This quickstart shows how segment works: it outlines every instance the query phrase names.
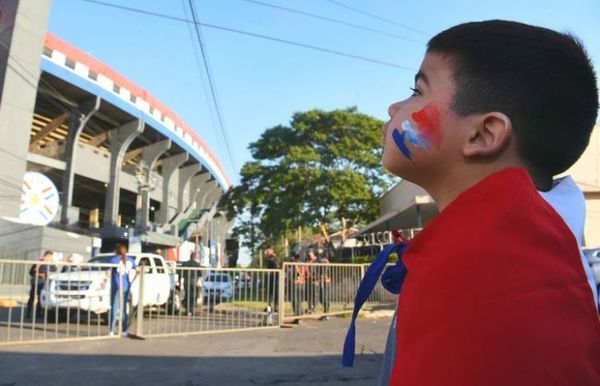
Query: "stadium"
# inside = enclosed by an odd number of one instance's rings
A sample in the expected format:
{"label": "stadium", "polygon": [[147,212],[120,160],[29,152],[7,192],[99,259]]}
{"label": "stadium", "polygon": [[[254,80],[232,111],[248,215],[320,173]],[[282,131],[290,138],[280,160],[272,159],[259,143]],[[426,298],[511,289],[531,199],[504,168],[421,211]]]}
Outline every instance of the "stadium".
{"label": "stadium", "polygon": [[[187,240],[203,243],[212,248],[220,260],[231,223],[218,211],[217,204],[231,184],[218,157],[192,128],[175,113],[146,90],[132,82],[112,68],[58,37],[38,28],[42,23],[27,19],[17,20],[8,37],[3,35],[4,54],[1,119],[4,132],[9,127],[0,150],[0,161],[11,166],[2,172],[0,240],[5,255],[17,250],[33,258],[46,248],[65,254],[79,253],[85,255],[102,250],[109,251],[119,242],[128,242],[131,248],[148,251],[167,250],[170,258],[177,259],[177,248]],[[18,43],[40,38],[40,45]],[[5,13],[0,18],[3,26],[12,15]]]}

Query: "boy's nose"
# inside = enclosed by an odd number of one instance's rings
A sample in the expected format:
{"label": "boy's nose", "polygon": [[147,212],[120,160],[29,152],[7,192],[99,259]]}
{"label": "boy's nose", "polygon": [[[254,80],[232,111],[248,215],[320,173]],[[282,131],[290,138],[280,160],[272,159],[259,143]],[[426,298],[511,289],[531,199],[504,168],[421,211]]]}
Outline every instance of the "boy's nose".
{"label": "boy's nose", "polygon": [[401,102],[397,102],[392,104],[388,107],[388,114],[390,118],[393,118],[397,111],[398,111]]}

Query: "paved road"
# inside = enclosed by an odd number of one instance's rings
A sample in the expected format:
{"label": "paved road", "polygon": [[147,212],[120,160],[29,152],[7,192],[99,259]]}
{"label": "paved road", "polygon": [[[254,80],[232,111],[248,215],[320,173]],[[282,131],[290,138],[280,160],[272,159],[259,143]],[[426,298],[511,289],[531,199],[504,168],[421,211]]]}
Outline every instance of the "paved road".
{"label": "paved road", "polygon": [[306,321],[301,325],[292,329],[274,329],[250,332],[229,333],[143,340],[125,339],[67,343],[34,344],[24,346],[0,347],[0,386],[11,385],[95,386],[100,385],[176,385],[184,386],[277,385],[287,386],[306,385],[366,386],[375,385],[390,318],[360,320],[358,326],[357,351],[362,353],[357,356],[355,369],[345,369],[340,366],[340,352],[349,319],[332,319],[328,321]]}
{"label": "paved road", "polygon": [[[33,322],[23,317],[24,310],[17,307],[12,309],[6,308],[0,308],[0,343],[39,340],[55,340],[68,338],[108,336],[109,328],[107,321],[85,312],[78,313],[74,312],[70,319],[58,318],[50,314],[42,315]],[[250,310],[238,310],[208,312],[205,308],[193,316],[168,314],[166,310],[162,310],[146,312],[144,316],[143,335],[152,335],[195,332],[202,331],[225,330],[259,327],[265,325],[264,313]],[[137,334],[137,315],[131,315],[130,332]],[[272,319],[277,320],[276,312]]]}

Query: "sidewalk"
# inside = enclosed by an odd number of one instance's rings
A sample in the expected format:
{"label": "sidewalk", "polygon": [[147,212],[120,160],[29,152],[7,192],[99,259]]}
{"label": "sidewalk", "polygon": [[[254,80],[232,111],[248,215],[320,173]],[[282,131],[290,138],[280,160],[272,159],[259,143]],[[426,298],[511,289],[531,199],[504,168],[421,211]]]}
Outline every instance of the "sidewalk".
{"label": "sidewalk", "polygon": [[292,329],[276,329],[254,332],[228,333],[145,340],[124,339],[73,343],[57,343],[6,347],[0,348],[0,385],[37,385],[70,386],[83,384],[87,386],[104,385],[179,385],[183,386],[276,385],[292,386],[301,385],[327,385],[362,386],[376,383],[390,318],[360,320],[357,329],[357,356],[354,369],[341,368],[340,354],[349,319],[332,319],[328,321],[306,321],[301,325]]}

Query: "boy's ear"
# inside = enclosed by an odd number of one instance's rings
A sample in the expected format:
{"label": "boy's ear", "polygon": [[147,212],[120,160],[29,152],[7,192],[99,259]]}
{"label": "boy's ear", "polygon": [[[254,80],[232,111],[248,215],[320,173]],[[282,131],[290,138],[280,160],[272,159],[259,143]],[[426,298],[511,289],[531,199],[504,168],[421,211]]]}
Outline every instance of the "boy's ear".
{"label": "boy's ear", "polygon": [[512,124],[510,120],[505,114],[498,112],[491,112],[481,116],[470,130],[467,140],[463,148],[463,155],[466,157],[489,156],[493,156],[501,152],[509,142],[512,132]]}

